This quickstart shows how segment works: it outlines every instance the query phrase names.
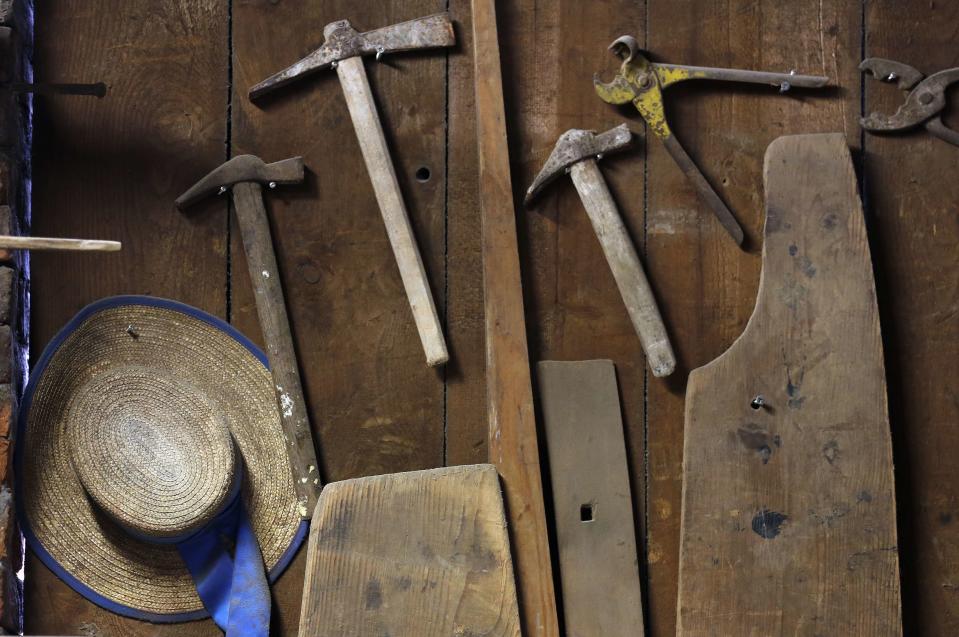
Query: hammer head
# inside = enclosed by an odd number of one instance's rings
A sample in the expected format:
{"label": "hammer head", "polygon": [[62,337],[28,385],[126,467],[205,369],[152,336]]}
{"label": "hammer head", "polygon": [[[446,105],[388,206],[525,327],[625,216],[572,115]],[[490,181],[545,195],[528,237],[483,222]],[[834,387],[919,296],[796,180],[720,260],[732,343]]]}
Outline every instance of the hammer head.
{"label": "hammer head", "polygon": [[581,161],[628,148],[632,145],[632,134],[625,123],[598,135],[594,131],[575,129],[569,130],[560,137],[546,163],[527,191],[524,202],[527,206],[546,185],[568,171],[569,167]]}
{"label": "hammer head", "polygon": [[176,201],[176,207],[182,209],[211,194],[217,194],[237,183],[246,182],[257,182],[270,185],[300,183],[304,178],[304,165],[302,157],[296,157],[268,164],[264,163],[260,158],[252,155],[240,155],[229,160],[208,174],[183,194]]}
{"label": "hammer head", "polygon": [[453,27],[448,14],[441,13],[362,33],[357,32],[347,20],[332,22],[324,28],[325,43],[301,60],[252,87],[248,96],[253,100],[302,76],[335,66],[338,61],[351,57],[374,54],[378,57],[386,54],[421,49],[452,46],[455,42]]}

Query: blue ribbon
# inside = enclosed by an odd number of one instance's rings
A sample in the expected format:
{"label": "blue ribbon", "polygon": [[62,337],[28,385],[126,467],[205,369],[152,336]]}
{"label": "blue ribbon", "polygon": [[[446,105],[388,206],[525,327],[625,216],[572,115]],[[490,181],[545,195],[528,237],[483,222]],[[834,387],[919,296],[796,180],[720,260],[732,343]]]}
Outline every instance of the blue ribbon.
{"label": "blue ribbon", "polygon": [[162,538],[146,535],[128,527],[122,527],[130,535],[144,541],[159,544],[175,544],[193,579],[200,599],[218,627],[226,633],[226,637],[244,637],[248,635],[268,635],[271,609],[270,594],[263,560],[256,537],[240,496],[243,468],[239,465],[227,503],[221,512],[199,530],[186,535]]}
{"label": "blue ribbon", "polygon": [[[250,635],[268,635],[271,609],[270,596],[262,556],[254,533],[241,499],[237,497],[226,509],[199,532],[176,544],[180,554],[193,578],[200,598],[217,625],[226,632],[226,637],[240,637]],[[232,557],[230,553],[231,543],[235,548]]]}

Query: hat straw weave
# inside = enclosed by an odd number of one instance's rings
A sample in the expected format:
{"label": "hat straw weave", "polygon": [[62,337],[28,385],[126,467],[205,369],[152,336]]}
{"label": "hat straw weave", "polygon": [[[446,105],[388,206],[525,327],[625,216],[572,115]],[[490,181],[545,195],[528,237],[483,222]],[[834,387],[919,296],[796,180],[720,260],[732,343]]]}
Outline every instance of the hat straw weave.
{"label": "hat straw weave", "polygon": [[242,497],[268,569],[275,578],[292,556],[303,535],[270,376],[259,352],[224,322],[182,304],[145,297],[113,297],[86,308],[50,343],[33,374],[21,413],[17,445],[18,505],[26,537],[45,563],[77,589],[114,611],[159,622],[205,616],[193,581],[175,547],[136,539],[137,534],[162,540],[196,531],[222,509],[238,476],[242,475]]}

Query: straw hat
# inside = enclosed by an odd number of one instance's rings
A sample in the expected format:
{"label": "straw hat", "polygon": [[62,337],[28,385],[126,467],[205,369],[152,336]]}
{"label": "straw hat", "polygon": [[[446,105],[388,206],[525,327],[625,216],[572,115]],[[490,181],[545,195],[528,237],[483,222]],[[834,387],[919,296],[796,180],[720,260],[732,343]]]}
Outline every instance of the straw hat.
{"label": "straw hat", "polygon": [[306,533],[299,514],[265,355],[229,325],[192,307],[152,297],[111,297],[84,308],[48,345],[31,376],[20,412],[16,450],[17,504],[25,537],[42,561],[78,592],[114,612],[153,621],[179,621],[208,615],[176,547],[167,542],[190,535],[219,514],[239,490],[272,582],[287,566]]}

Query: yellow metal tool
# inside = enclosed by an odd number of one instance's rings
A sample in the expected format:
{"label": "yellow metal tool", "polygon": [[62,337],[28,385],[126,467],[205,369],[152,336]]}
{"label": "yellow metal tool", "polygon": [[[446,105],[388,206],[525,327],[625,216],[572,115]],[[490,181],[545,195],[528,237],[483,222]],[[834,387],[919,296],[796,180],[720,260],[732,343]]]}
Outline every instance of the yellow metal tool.
{"label": "yellow metal tool", "polygon": [[783,93],[793,87],[816,88],[824,86],[829,80],[825,77],[782,73],[651,63],[642,53],[636,40],[630,36],[622,36],[608,47],[623,60],[619,73],[611,82],[605,83],[594,77],[595,89],[600,98],[608,103],[620,105],[632,102],[646,122],[648,128],[661,139],[673,159],[691,181],[729,234],[741,247],[744,239],[743,230],[729,209],[710,185],[670,130],[664,110],[662,91],[669,86],[686,80],[711,80],[766,84],[777,87]]}

